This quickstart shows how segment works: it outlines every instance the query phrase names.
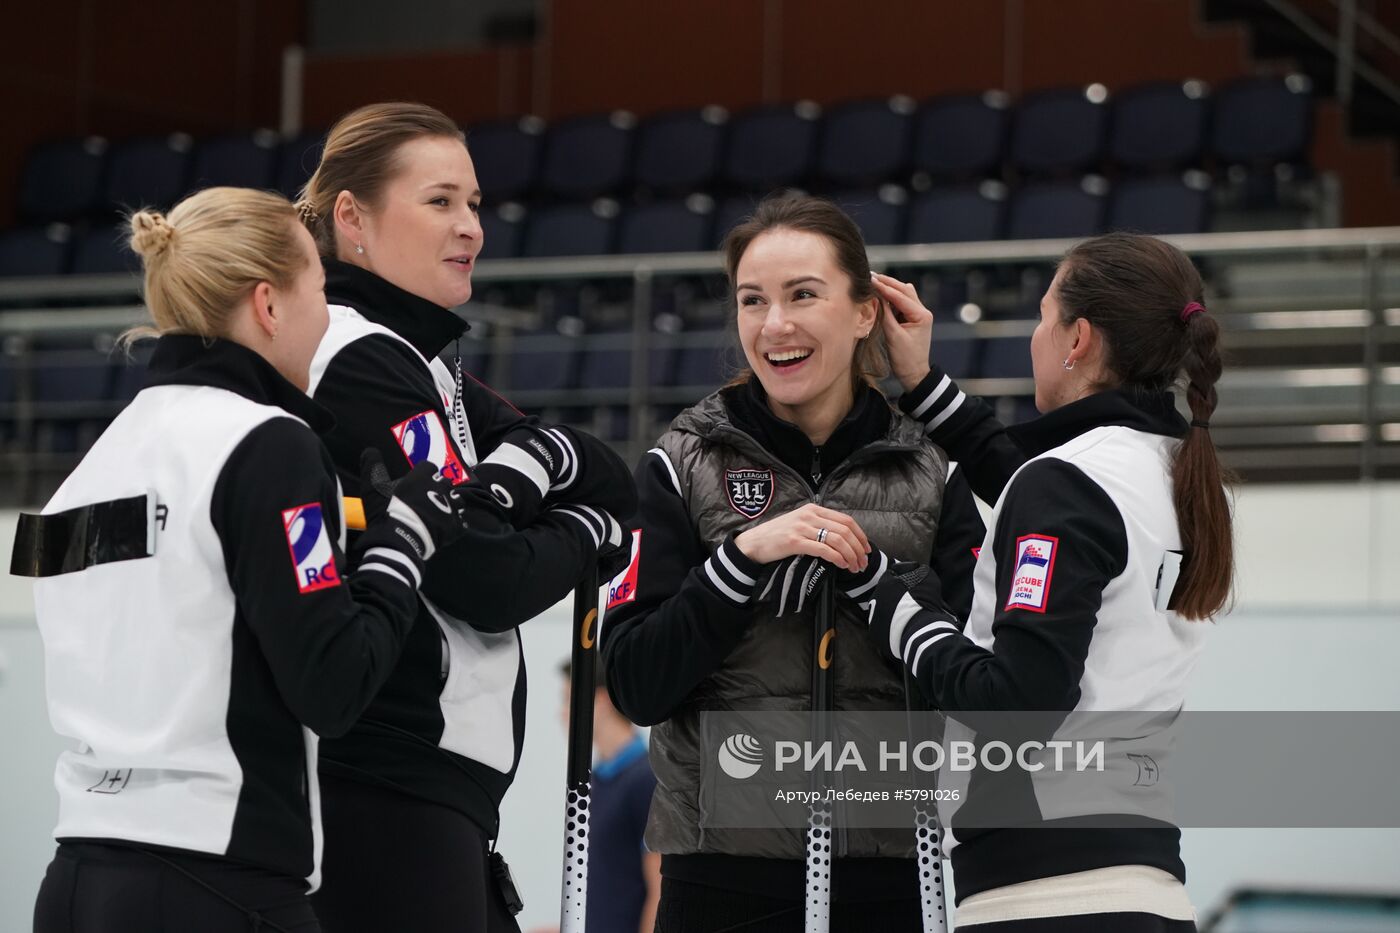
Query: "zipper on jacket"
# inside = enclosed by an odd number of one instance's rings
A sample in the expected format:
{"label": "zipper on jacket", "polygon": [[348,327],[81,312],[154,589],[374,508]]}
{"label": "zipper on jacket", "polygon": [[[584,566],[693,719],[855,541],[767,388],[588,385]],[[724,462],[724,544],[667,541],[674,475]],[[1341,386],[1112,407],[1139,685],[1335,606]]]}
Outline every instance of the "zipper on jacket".
{"label": "zipper on jacket", "polygon": [[822,478],[821,453],[822,449],[820,445],[814,445],[810,470],[811,477],[814,490],[819,489],[821,485]]}
{"label": "zipper on jacket", "polygon": [[465,456],[468,448],[464,422],[465,418],[462,408],[463,378],[460,351],[460,336],[454,341],[454,374],[455,380],[453,404],[453,410],[450,414],[460,453]]}

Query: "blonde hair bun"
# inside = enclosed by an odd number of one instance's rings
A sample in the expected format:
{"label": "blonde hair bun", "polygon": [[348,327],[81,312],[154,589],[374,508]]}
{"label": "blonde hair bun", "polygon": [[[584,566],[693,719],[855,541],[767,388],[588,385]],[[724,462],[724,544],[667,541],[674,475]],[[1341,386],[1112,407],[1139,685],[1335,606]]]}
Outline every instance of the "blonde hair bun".
{"label": "blonde hair bun", "polygon": [[168,250],[176,232],[163,214],[158,211],[143,208],[133,213],[130,218],[130,226],[131,230],[130,245],[133,251],[147,261],[158,257]]}

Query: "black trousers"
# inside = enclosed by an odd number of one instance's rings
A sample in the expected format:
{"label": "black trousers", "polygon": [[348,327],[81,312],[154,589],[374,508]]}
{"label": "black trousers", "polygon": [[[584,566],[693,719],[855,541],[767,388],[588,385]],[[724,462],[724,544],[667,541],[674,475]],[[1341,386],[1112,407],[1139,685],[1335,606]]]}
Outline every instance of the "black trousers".
{"label": "black trousers", "polygon": [[392,931],[496,933],[520,933],[501,896],[487,864],[488,838],[472,820],[454,810],[389,790],[323,776],[321,782],[324,847],[321,888],[310,897],[326,933],[388,933]]}
{"label": "black trousers", "polygon": [[[804,904],[801,900],[770,898],[682,881],[663,876],[655,933],[804,933]],[[922,933],[921,901],[915,896],[891,901],[835,902],[831,906],[830,933]]]}
{"label": "black trousers", "polygon": [[254,933],[318,933],[321,929],[309,903],[304,880],[218,858],[131,846],[90,843],[61,843],[48,868],[36,902],[34,933]]}
{"label": "black trousers", "polygon": [[1170,920],[1153,914],[1130,912],[1116,912],[1074,916],[1008,921],[957,927],[959,933],[1047,933],[1197,933],[1197,927],[1193,921]]}

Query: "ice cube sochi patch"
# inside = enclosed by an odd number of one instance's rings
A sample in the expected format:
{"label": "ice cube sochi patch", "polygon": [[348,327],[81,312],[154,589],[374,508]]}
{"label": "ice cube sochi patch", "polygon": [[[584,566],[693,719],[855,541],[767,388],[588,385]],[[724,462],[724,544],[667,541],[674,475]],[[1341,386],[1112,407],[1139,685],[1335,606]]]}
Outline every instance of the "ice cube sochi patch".
{"label": "ice cube sochi patch", "polygon": [[1004,609],[1021,609],[1044,613],[1047,606],[1059,538],[1034,534],[1018,537],[1016,544],[1016,557],[1009,599]]}
{"label": "ice cube sochi patch", "polygon": [[629,564],[621,573],[610,581],[606,609],[610,610],[618,606],[636,601],[640,550],[640,540],[643,532],[639,529],[632,531],[632,543]]}
{"label": "ice cube sochi patch", "polygon": [[771,501],[775,486],[774,472],[770,469],[725,470],[725,485],[727,498],[732,508],[749,519],[757,518],[766,511]]}
{"label": "ice cube sochi patch", "polygon": [[438,413],[429,409],[402,422],[391,429],[394,437],[410,464],[415,465],[425,460],[437,466],[442,474],[455,485],[465,482],[468,476],[448,437],[447,431]]}
{"label": "ice cube sochi patch", "polygon": [[299,591],[303,594],[340,585],[341,581],[335,565],[334,555],[324,521],[321,504],[311,503],[282,511],[283,524]]}

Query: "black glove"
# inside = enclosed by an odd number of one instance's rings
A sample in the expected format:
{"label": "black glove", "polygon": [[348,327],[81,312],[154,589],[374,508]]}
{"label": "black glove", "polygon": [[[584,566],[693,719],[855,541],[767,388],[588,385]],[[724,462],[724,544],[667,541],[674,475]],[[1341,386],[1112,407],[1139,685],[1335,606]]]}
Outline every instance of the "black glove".
{"label": "black glove", "polygon": [[417,571],[413,584],[419,584],[423,566],[436,550],[457,540],[468,528],[466,503],[456,487],[429,462],[420,462],[399,480],[392,480],[378,451],[372,448],[364,451],[361,460],[361,495],[366,518],[366,530],[357,543],[361,556],[360,566],[363,570],[367,561],[387,560],[403,569],[403,564],[381,551],[388,549],[408,558]]}
{"label": "black glove", "polygon": [[875,589],[875,599],[870,611],[870,632],[882,654],[909,664],[912,659],[905,656],[911,641],[918,635],[920,642],[941,632],[962,630],[955,615],[944,605],[940,578],[928,565],[909,562],[894,563],[883,575]]}
{"label": "black glove", "polygon": [[566,517],[580,524],[597,548],[598,576],[600,583],[612,580],[630,564],[632,537],[612,515],[605,511],[590,506],[573,504],[553,507],[548,513]]}
{"label": "black glove", "polygon": [[566,429],[525,424],[512,429],[495,449],[469,470],[472,480],[494,496],[507,521],[517,528],[525,527],[534,520],[546,496],[564,491],[572,485],[579,475],[579,461],[577,449]]}

